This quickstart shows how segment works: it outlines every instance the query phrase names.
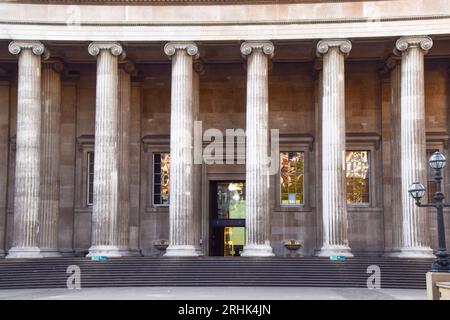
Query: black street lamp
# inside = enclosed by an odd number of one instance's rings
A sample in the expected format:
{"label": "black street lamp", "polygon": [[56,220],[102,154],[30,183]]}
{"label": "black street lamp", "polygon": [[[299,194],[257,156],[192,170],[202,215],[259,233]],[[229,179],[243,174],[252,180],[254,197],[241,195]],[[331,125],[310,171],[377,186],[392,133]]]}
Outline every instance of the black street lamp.
{"label": "black street lamp", "polygon": [[429,159],[429,164],[432,169],[434,169],[434,178],[436,186],[436,190],[434,196],[434,203],[421,204],[420,200],[425,193],[425,187],[419,182],[414,182],[409,188],[408,192],[415,200],[416,205],[419,207],[432,207],[437,209],[437,222],[439,247],[436,255],[437,259],[432,264],[432,271],[443,272],[450,272],[450,268],[449,255],[446,250],[445,232],[443,211],[444,207],[450,207],[450,204],[445,204],[443,201],[445,197],[441,190],[442,170],[446,163],[446,159],[444,155],[438,151],[433,153]]}

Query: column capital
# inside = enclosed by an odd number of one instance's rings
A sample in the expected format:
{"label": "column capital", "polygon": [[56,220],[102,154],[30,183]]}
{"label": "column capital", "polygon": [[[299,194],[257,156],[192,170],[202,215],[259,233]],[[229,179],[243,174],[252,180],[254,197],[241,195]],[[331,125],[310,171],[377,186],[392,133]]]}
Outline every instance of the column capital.
{"label": "column capital", "polygon": [[135,66],[134,62],[128,59],[126,59],[119,62],[119,68],[120,66],[122,70],[129,74],[132,74],[135,70]]}
{"label": "column capital", "polygon": [[169,57],[169,58],[175,54],[177,50],[185,50],[188,55],[193,56],[195,60],[199,57],[199,53],[198,46],[193,42],[169,42],[165,44],[164,49],[165,54]]}
{"label": "column capital", "polygon": [[114,42],[93,42],[89,44],[88,49],[89,54],[93,56],[97,56],[100,52],[102,50],[109,50],[112,55],[117,56],[121,55],[124,51],[120,43]]}
{"label": "column capital", "polygon": [[205,73],[204,65],[203,61],[199,60],[198,60],[193,63],[193,70],[199,74],[200,75],[204,75]]}
{"label": "column capital", "polygon": [[317,56],[321,56],[324,55],[329,52],[330,48],[338,48],[340,52],[346,56],[349,54],[352,48],[352,45],[350,41],[346,39],[326,39],[324,40],[320,40],[317,45],[316,52]]}
{"label": "column capital", "polygon": [[247,56],[251,54],[254,50],[258,50],[269,56],[269,58],[272,58],[274,54],[274,46],[272,42],[270,41],[246,41],[241,44],[240,49],[241,52],[243,56]]}
{"label": "column capital", "polygon": [[393,54],[388,57],[380,67],[378,70],[381,75],[386,74],[392,70],[399,65],[401,61],[399,56]]}
{"label": "column capital", "polygon": [[410,48],[415,47],[417,47],[421,49],[426,53],[431,49],[433,45],[433,41],[430,37],[426,36],[405,36],[407,37],[402,37],[397,40],[395,46],[394,53],[398,54],[398,52],[402,52],[406,51]]}
{"label": "column capital", "polygon": [[57,58],[47,58],[47,59],[43,61],[43,65],[46,66],[48,66],[54,70],[55,72],[60,73],[64,70],[64,64],[62,60]]}
{"label": "column capital", "polygon": [[385,62],[385,67],[390,70],[394,69],[396,66],[400,64],[400,60],[398,56],[392,55],[388,57]]}
{"label": "column capital", "polygon": [[39,41],[13,41],[9,43],[8,49],[11,54],[16,55],[20,53],[23,49],[30,49],[35,55],[39,56],[43,55],[45,50],[45,46]]}

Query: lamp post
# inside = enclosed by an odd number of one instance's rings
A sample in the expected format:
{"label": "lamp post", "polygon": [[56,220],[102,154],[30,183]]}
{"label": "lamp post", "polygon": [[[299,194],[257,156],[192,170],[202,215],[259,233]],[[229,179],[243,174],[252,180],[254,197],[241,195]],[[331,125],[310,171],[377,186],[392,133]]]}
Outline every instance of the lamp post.
{"label": "lamp post", "polygon": [[419,182],[412,183],[408,190],[411,197],[415,199],[415,202],[418,207],[425,207],[429,208],[432,207],[437,209],[438,246],[439,245],[436,255],[437,259],[432,264],[432,271],[441,272],[450,272],[450,268],[449,255],[446,250],[445,232],[443,210],[446,207],[450,207],[450,204],[445,204],[443,201],[445,197],[441,190],[442,170],[446,163],[446,159],[444,155],[438,151],[433,153],[429,159],[429,164],[432,169],[434,169],[434,178],[436,186],[433,203],[423,204],[419,201],[425,193],[425,187]]}

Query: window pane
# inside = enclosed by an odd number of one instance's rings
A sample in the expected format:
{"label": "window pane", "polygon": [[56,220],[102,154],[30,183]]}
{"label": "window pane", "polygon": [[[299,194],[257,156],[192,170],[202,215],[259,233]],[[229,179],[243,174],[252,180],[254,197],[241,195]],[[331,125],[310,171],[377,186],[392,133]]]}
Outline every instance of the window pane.
{"label": "window pane", "polygon": [[161,203],[161,199],[159,194],[154,194],[154,202],[155,204],[159,204]]}
{"label": "window pane", "polygon": [[217,209],[218,207],[217,218],[220,219],[245,219],[245,182],[217,182]]}
{"label": "window pane", "polygon": [[347,202],[349,204],[358,204],[369,203],[370,170],[369,151],[346,151],[346,180]]}
{"label": "window pane", "polygon": [[153,205],[169,205],[169,183],[170,161],[170,153],[154,153],[153,156]]}
{"label": "window pane", "polygon": [[280,152],[280,205],[299,205],[303,204],[303,193],[304,185],[303,187],[304,165],[304,152]]}
{"label": "window pane", "polygon": [[154,176],[154,180],[153,180],[155,185],[160,184],[161,182],[161,176],[160,174],[156,174],[155,172]]}

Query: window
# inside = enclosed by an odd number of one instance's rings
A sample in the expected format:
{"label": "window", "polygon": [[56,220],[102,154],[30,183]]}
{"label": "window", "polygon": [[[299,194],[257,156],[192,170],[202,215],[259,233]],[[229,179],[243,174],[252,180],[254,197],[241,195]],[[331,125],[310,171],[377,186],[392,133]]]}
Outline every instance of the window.
{"label": "window", "polygon": [[153,156],[153,204],[157,206],[164,205],[169,205],[169,185],[170,153],[154,153]]}
{"label": "window", "polygon": [[305,204],[304,203],[304,152],[280,152],[280,204],[284,206],[301,205]]}
{"label": "window", "polygon": [[245,182],[218,182],[217,187],[217,219],[245,219]]}
{"label": "window", "polygon": [[92,205],[93,203],[93,195],[94,175],[94,152],[87,152],[87,199],[87,205]]}
{"label": "window", "polygon": [[431,168],[428,164],[428,160],[433,153],[440,150],[436,149],[433,149],[431,150],[427,150],[427,157],[426,161],[427,165],[427,189],[428,201],[430,202],[434,201],[434,195],[436,191],[436,184],[434,180],[434,173],[435,175],[434,169]]}
{"label": "window", "polygon": [[347,204],[369,204],[370,200],[369,195],[370,171],[370,151],[346,151],[346,190]]}

